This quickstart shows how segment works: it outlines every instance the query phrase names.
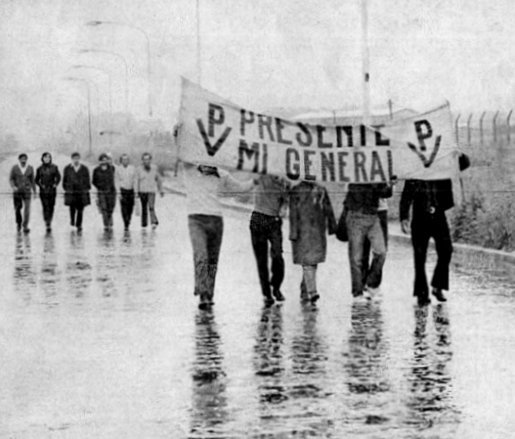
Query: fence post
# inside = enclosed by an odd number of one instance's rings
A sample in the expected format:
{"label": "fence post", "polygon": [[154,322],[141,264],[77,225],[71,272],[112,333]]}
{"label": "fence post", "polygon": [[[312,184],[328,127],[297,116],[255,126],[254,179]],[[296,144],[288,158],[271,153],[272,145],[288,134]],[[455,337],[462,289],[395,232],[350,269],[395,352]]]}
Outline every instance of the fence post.
{"label": "fence post", "polygon": [[461,114],[462,113],[458,114],[455,120],[455,130],[456,144],[458,147],[459,143],[459,126],[458,124]]}
{"label": "fence post", "polygon": [[493,120],[493,127],[494,143],[498,142],[497,141],[497,128],[496,121],[499,114],[499,109],[495,114]]}
{"label": "fence post", "polygon": [[479,122],[480,134],[480,145],[483,146],[484,144],[483,126],[483,121],[485,114],[486,116],[486,111],[484,111],[481,115]]}
{"label": "fence post", "polygon": [[510,121],[513,110],[511,109],[508,114],[507,117],[506,121],[507,123],[507,141],[508,145],[510,144],[511,140],[511,132]]}
{"label": "fence post", "polygon": [[474,113],[471,113],[468,118],[467,123],[467,142],[469,147],[471,147],[471,138],[470,125],[473,114]]}

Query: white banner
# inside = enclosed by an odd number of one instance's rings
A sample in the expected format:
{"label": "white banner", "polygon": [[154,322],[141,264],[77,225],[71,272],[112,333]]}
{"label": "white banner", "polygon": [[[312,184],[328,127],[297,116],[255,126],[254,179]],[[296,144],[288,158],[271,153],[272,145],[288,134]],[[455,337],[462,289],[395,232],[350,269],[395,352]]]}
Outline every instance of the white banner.
{"label": "white banner", "polygon": [[[455,174],[456,162],[456,146],[452,139],[452,126],[448,106],[382,129],[347,125],[337,126],[309,125],[259,113],[239,107],[183,78],[178,140],[180,160],[191,163],[200,163],[235,170],[283,176],[293,181],[303,180],[332,183],[375,183],[388,181],[392,175],[402,178],[450,178]],[[390,142],[385,133],[396,140]],[[446,114],[450,126],[445,126]]]}

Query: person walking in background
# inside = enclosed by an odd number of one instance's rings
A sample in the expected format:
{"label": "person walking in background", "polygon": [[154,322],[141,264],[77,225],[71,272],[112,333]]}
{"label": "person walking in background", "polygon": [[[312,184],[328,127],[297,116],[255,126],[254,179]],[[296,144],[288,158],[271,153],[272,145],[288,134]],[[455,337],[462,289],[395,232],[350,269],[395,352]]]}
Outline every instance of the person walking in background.
{"label": "person walking in background", "polygon": [[115,175],[116,179],[116,184],[120,194],[120,200],[122,219],[123,219],[125,231],[129,231],[130,224],[135,202],[135,197],[136,171],[133,165],[130,164],[130,159],[128,154],[123,154],[120,158],[120,165],[116,167]]}
{"label": "person walking in background", "polygon": [[136,190],[139,196],[141,204],[141,224],[143,228],[147,227],[149,213],[150,215],[150,221],[153,229],[155,229],[159,223],[155,210],[156,193],[159,192],[162,198],[164,194],[162,187],[162,179],[156,166],[152,162],[152,155],[147,152],[142,155],[142,165],[137,169],[136,176]]}
{"label": "person walking in background", "polygon": [[[282,241],[282,227],[281,210],[286,204],[288,199],[289,183],[282,178],[270,175],[261,175],[257,181],[254,197],[254,209],[251,216],[250,223],[251,238],[262,292],[265,301],[265,305],[269,306],[273,304],[274,300],[283,301],[284,297],[280,289],[284,278],[284,265]],[[268,266],[271,255],[271,278]],[[269,242],[270,244],[270,256],[269,253]]]}
{"label": "person walking in background", "polygon": [[316,277],[317,265],[325,261],[327,248],[327,242],[326,233],[333,234],[336,230],[336,221],[327,190],[323,187],[313,182],[303,181],[292,189],[289,196],[290,230],[290,238],[292,245],[293,264],[301,264],[303,271],[303,278],[301,284],[301,301],[316,303],[320,296],[317,290]]}
{"label": "person walking in background", "polygon": [[18,163],[12,167],[9,180],[13,193],[13,198],[17,230],[26,233],[30,232],[29,226],[31,203],[32,193],[36,194],[35,177],[33,167],[27,164],[28,158],[27,154],[23,153],[18,156]]}
{"label": "person walking in background", "polygon": [[[417,300],[419,305],[424,306],[430,303],[429,290],[425,268],[429,239],[434,239],[437,256],[437,261],[431,282],[432,292],[437,301],[444,303],[447,299],[442,291],[449,289],[449,267],[453,251],[452,242],[445,212],[454,206],[454,202],[452,186],[452,180],[448,179],[442,180],[424,180],[410,179],[405,181],[400,203],[400,212],[401,228],[404,233],[409,234],[411,229],[411,236],[414,253],[415,276],[413,293]],[[460,172],[470,167],[470,161],[467,155],[461,153],[458,161]],[[412,207],[411,226],[409,220],[411,207]]]}
{"label": "person walking in background", "polygon": [[44,152],[41,158],[42,164],[36,170],[35,184],[39,187],[39,192],[42,205],[43,216],[47,232],[51,232],[51,225],[54,213],[56,198],[57,187],[61,180],[61,175],[57,166],[52,163],[52,155],[48,152]]}
{"label": "person walking in background", "polygon": [[[355,299],[368,298],[377,292],[381,279],[381,275],[386,256],[385,236],[381,227],[378,213],[379,199],[392,197],[392,185],[383,183],[366,184],[360,183],[350,183],[344,203],[344,209],[346,209],[346,222],[348,234],[348,247],[352,286],[352,294]],[[363,271],[363,260],[364,246],[367,239],[370,243],[370,247],[373,254],[372,262],[365,277]]]}
{"label": "person walking in background", "polygon": [[99,165],[94,169],[93,173],[92,182],[98,192],[98,203],[99,209],[102,215],[104,228],[105,232],[113,228],[113,212],[115,207],[116,201],[115,170],[114,166],[110,162],[110,160],[107,154],[104,153],[99,156]]}
{"label": "person walking in background", "polygon": [[65,192],[65,205],[69,206],[70,212],[70,222],[72,227],[76,227],[78,232],[82,231],[83,212],[85,207],[90,204],[90,192],[91,186],[90,173],[88,168],[80,162],[81,156],[76,152],[71,155],[72,162],[65,167],[63,173],[63,188]]}

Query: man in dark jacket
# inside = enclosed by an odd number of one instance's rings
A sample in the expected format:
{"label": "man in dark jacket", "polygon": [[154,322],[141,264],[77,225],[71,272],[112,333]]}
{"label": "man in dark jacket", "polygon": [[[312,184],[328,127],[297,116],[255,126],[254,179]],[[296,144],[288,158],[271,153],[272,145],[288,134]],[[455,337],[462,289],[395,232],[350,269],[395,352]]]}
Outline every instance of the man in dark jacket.
{"label": "man in dark jacket", "polygon": [[45,152],[41,157],[42,164],[36,171],[35,183],[39,188],[40,197],[42,205],[43,215],[47,232],[51,232],[51,224],[54,212],[56,197],[56,189],[61,180],[61,176],[57,166],[52,163],[52,157],[49,152]]}
{"label": "man in dark jacket", "polygon": [[99,160],[100,164],[94,169],[93,174],[92,182],[98,192],[98,206],[102,215],[104,228],[106,231],[112,229],[113,223],[113,219],[112,217],[116,202],[115,172],[115,168],[110,162],[109,156],[106,154],[100,154]]}
{"label": "man in dark jacket", "polygon": [[23,153],[18,156],[19,163],[13,166],[10,173],[10,184],[13,191],[13,197],[17,230],[21,232],[22,226],[24,233],[30,233],[29,225],[31,201],[32,194],[37,192],[36,191],[34,171],[32,167],[27,164],[28,158],[27,154]]}
{"label": "man in dark jacket", "polygon": [[443,290],[449,290],[449,268],[452,252],[452,245],[449,228],[446,217],[445,211],[454,206],[451,179],[430,181],[422,180],[406,180],[400,203],[400,216],[402,232],[410,233],[409,213],[412,206],[411,234],[414,251],[415,276],[414,287],[414,294],[418,299],[418,303],[422,306],[430,303],[428,283],[426,278],[425,265],[428,246],[430,238],[434,238],[437,255],[437,262],[431,283],[432,293],[438,301],[446,301]]}
{"label": "man in dark jacket", "polygon": [[83,211],[86,206],[90,204],[90,196],[89,192],[91,188],[90,176],[89,169],[84,165],[80,163],[80,154],[76,152],[71,155],[72,163],[65,167],[63,173],[63,188],[65,192],[65,205],[69,206],[70,212],[71,225],[77,227],[77,232],[82,230]]}
{"label": "man in dark jacket", "polygon": [[[378,213],[379,199],[392,197],[392,185],[384,183],[363,184],[359,183],[350,183],[344,203],[344,207],[346,211],[346,222],[348,234],[348,246],[352,285],[352,294],[355,299],[368,298],[377,290],[381,281],[382,268],[386,258],[386,251],[385,238],[380,223]],[[366,238],[368,239],[373,255],[372,262],[366,276],[363,276],[363,253]]]}

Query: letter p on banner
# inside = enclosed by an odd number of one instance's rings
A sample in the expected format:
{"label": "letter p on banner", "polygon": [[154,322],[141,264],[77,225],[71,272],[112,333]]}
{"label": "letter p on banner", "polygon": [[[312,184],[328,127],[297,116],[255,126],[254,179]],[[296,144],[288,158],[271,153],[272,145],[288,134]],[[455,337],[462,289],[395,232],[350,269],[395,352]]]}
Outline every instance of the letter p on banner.
{"label": "letter p on banner", "polygon": [[393,173],[402,179],[416,179],[431,180],[453,178],[457,172],[457,150],[451,113],[449,103],[428,112],[392,122],[381,129],[384,135],[390,139],[390,144],[392,149]]}

